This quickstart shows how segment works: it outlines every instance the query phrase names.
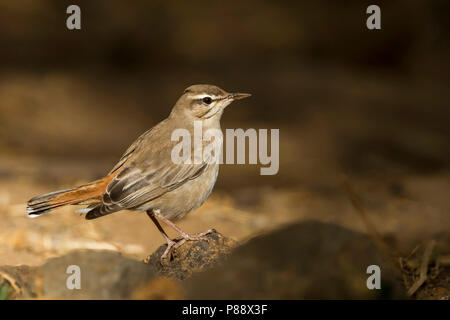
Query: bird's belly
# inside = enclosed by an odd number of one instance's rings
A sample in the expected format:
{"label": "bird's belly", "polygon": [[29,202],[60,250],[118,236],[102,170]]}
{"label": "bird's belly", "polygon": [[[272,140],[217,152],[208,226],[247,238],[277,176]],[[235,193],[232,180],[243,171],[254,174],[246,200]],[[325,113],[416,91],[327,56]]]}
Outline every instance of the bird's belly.
{"label": "bird's belly", "polygon": [[160,210],[161,214],[170,219],[179,219],[185,216],[186,214],[195,209],[205,202],[211,193],[217,178],[219,166],[218,164],[211,164],[201,176],[185,183],[181,186],[171,191],[166,193],[160,197],[149,202],[139,208],[142,210],[150,210],[148,209]]}

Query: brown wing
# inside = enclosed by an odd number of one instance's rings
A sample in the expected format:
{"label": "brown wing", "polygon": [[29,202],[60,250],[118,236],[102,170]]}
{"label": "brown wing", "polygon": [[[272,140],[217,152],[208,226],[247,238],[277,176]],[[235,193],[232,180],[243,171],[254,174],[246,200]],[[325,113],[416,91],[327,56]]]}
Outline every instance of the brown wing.
{"label": "brown wing", "polygon": [[157,133],[151,131],[139,137],[137,141],[126,151],[119,162],[110,173],[118,172],[108,185],[102,199],[102,204],[98,205],[92,205],[93,209],[86,214],[86,219],[92,219],[121,210],[135,208],[164,194],[201,175],[208,166],[207,162],[196,164],[176,164],[171,161],[171,153],[172,147],[171,143],[161,144]]}
{"label": "brown wing", "polygon": [[157,169],[150,167],[144,171],[132,166],[124,168],[109,184],[103,198],[103,203],[87,213],[86,219],[92,219],[121,210],[128,209],[132,209],[137,207],[159,197],[167,192],[175,189],[188,181],[196,178],[202,174],[208,165],[207,163],[190,165],[186,164],[175,165],[170,163],[168,167],[162,167]]}
{"label": "brown wing", "polygon": [[189,165],[185,164],[175,165],[171,163],[157,169],[150,167],[143,171],[136,168],[132,169],[128,167],[119,173],[124,175],[119,175],[111,181],[107,188],[103,201],[104,205],[109,206],[118,206],[123,209],[128,208],[133,208],[158,197],[165,193],[178,187],[187,181],[197,177],[206,169],[207,164]]}

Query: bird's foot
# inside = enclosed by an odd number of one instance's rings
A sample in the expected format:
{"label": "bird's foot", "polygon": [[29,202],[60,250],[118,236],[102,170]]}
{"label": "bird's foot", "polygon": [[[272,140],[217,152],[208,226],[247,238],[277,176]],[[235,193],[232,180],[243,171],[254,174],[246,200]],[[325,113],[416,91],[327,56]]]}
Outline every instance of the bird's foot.
{"label": "bird's foot", "polygon": [[206,231],[201,233],[191,235],[186,233],[180,233],[180,236],[182,237],[177,238],[177,240],[181,241],[185,240],[184,241],[183,243],[187,241],[209,241],[209,239],[205,236],[211,233],[215,232],[215,229],[210,229]]}
{"label": "bird's foot", "polygon": [[160,259],[163,266],[172,260],[175,250],[182,246],[182,245],[188,241],[210,241],[208,240],[210,239],[205,236],[209,234],[215,232],[215,229],[210,229],[204,232],[192,235],[185,233],[179,234],[182,236],[172,240],[168,240],[167,245],[167,247]]}
{"label": "bird's foot", "polygon": [[170,240],[167,240],[167,247],[163,254],[161,255],[160,260],[160,261],[162,265],[168,264],[169,261],[172,260],[174,251],[177,247],[177,241],[172,240],[168,239]]}

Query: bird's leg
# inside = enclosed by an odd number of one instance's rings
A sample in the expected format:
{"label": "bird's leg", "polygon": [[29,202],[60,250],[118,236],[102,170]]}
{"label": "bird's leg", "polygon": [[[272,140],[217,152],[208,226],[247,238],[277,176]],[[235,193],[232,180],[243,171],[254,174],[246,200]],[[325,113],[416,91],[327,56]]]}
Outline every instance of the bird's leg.
{"label": "bird's leg", "polygon": [[165,251],[162,255],[160,259],[162,264],[165,259],[168,258],[170,259],[172,255],[172,252],[176,247],[177,242],[170,239],[169,237],[164,230],[155,217],[154,213],[150,211],[147,211],[147,214],[156,226],[167,243],[167,247]]}
{"label": "bird's leg", "polygon": [[214,229],[210,229],[204,232],[198,234],[192,235],[190,235],[186,233],[179,227],[171,221],[162,215],[159,211],[156,210],[153,212],[155,217],[163,221],[164,222],[180,234],[181,238],[177,242],[175,248],[177,248],[187,241],[195,241],[204,240],[208,241],[208,238],[205,237],[206,235],[215,231]]}

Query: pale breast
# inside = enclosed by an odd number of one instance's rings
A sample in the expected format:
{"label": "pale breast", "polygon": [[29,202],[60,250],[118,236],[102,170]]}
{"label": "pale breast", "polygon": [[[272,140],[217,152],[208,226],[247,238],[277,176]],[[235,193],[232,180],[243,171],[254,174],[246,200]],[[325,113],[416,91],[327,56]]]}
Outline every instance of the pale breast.
{"label": "pale breast", "polygon": [[[137,210],[147,211],[151,209],[155,210],[158,209],[162,215],[170,219],[177,219],[181,218],[191,211],[203,204],[211,193],[217,178],[220,165],[213,160],[199,176],[182,184],[175,189],[163,194],[159,197],[139,206]],[[215,151],[222,152],[222,139],[214,139],[210,141],[203,139],[202,144],[198,147],[194,142],[192,145],[192,155],[200,154],[204,156],[203,152],[206,146],[212,146]],[[208,128],[220,130],[220,124],[217,119],[203,121],[203,130],[205,133]],[[207,162],[212,159],[203,160]],[[195,149],[200,147],[200,150]]]}

